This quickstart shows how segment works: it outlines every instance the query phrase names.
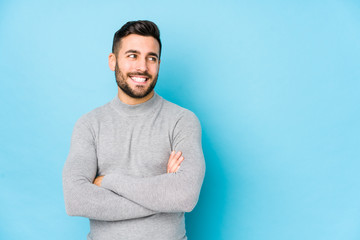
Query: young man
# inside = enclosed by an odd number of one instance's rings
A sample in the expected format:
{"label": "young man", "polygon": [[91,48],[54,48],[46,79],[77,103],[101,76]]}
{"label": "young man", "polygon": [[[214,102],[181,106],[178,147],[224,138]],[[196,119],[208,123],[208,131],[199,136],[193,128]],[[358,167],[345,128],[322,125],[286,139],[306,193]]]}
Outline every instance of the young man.
{"label": "young man", "polygon": [[174,240],[186,239],[184,212],[191,212],[198,200],[205,172],[205,164],[201,144],[201,128],[197,117],[191,112],[165,100],[154,92],[160,66],[161,44],[159,31],[156,25],[149,21],[134,21],[127,23],[115,33],[112,52],[109,56],[109,68],[114,71],[118,88],[118,94],[112,101],[82,116],[75,124],[71,141],[71,148],[63,170],[63,182],[66,211],[70,216],[82,216],[90,219],[90,232],[87,237],[92,240],[139,239]]}

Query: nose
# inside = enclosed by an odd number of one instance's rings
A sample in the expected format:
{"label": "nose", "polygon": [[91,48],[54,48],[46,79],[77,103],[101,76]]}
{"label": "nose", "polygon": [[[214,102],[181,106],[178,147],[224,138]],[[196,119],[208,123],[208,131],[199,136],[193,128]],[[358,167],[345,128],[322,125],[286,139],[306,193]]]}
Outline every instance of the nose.
{"label": "nose", "polygon": [[139,71],[144,72],[148,70],[147,62],[146,59],[139,59],[137,62],[136,70]]}

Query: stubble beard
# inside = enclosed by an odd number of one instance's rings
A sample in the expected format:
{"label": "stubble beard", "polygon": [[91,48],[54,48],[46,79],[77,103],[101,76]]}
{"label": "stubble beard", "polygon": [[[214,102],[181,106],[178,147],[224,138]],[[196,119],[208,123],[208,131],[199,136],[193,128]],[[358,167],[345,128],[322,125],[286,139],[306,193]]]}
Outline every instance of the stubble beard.
{"label": "stubble beard", "polygon": [[117,63],[116,62],[115,69],[115,78],[118,86],[124,93],[133,98],[137,98],[138,99],[143,98],[150,94],[154,88],[157,82],[158,76],[158,74],[156,75],[151,83],[148,87],[147,90],[145,86],[139,85],[136,86],[137,91],[131,88],[129,84],[128,84],[126,80],[130,75],[134,75],[141,76],[139,75],[145,76],[150,79],[146,80],[149,81],[152,77],[147,71],[143,72],[131,72],[126,74],[126,77],[124,74],[119,68]]}

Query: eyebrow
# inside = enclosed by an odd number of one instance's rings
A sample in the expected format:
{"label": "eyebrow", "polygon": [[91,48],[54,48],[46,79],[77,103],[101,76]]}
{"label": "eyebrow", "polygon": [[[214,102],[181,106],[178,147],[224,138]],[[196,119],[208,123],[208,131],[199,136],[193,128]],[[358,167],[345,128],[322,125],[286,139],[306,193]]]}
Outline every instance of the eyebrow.
{"label": "eyebrow", "polygon": [[149,52],[151,53],[147,53],[149,54],[147,55],[154,56],[157,58],[160,58],[157,56],[159,55],[153,52]]}
{"label": "eyebrow", "polygon": [[[125,53],[125,54],[132,53],[140,54],[140,52],[136,50],[130,49],[131,50],[127,50]],[[158,57],[156,58],[160,58],[157,56],[159,55],[153,52],[149,52],[148,55]]]}
{"label": "eyebrow", "polygon": [[126,51],[125,54],[131,53],[135,53],[139,54],[140,52],[139,51],[130,49],[131,50]]}

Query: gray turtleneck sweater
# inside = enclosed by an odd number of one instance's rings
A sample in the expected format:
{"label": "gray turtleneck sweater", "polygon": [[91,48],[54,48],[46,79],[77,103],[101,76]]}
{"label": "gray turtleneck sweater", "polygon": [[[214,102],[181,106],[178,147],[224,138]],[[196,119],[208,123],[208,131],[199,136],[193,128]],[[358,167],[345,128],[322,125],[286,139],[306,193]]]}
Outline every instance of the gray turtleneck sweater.
{"label": "gray turtleneck sweater", "polygon": [[[184,212],[191,212],[197,203],[205,172],[205,164],[201,144],[201,128],[198,119],[192,112],[165,100],[155,93],[151,99],[144,103],[136,105],[128,105],[121,102],[117,96],[110,102],[82,116],[75,124],[71,141],[70,151],[63,170],[63,184],[66,212],[72,216],[82,216],[90,219],[90,232],[87,239],[96,240],[132,240],[141,239],[174,240],[186,239],[185,222]],[[176,173],[166,173],[169,156],[173,150],[182,152],[185,159]],[[93,180],[100,175],[104,176],[100,187],[93,184]]]}

